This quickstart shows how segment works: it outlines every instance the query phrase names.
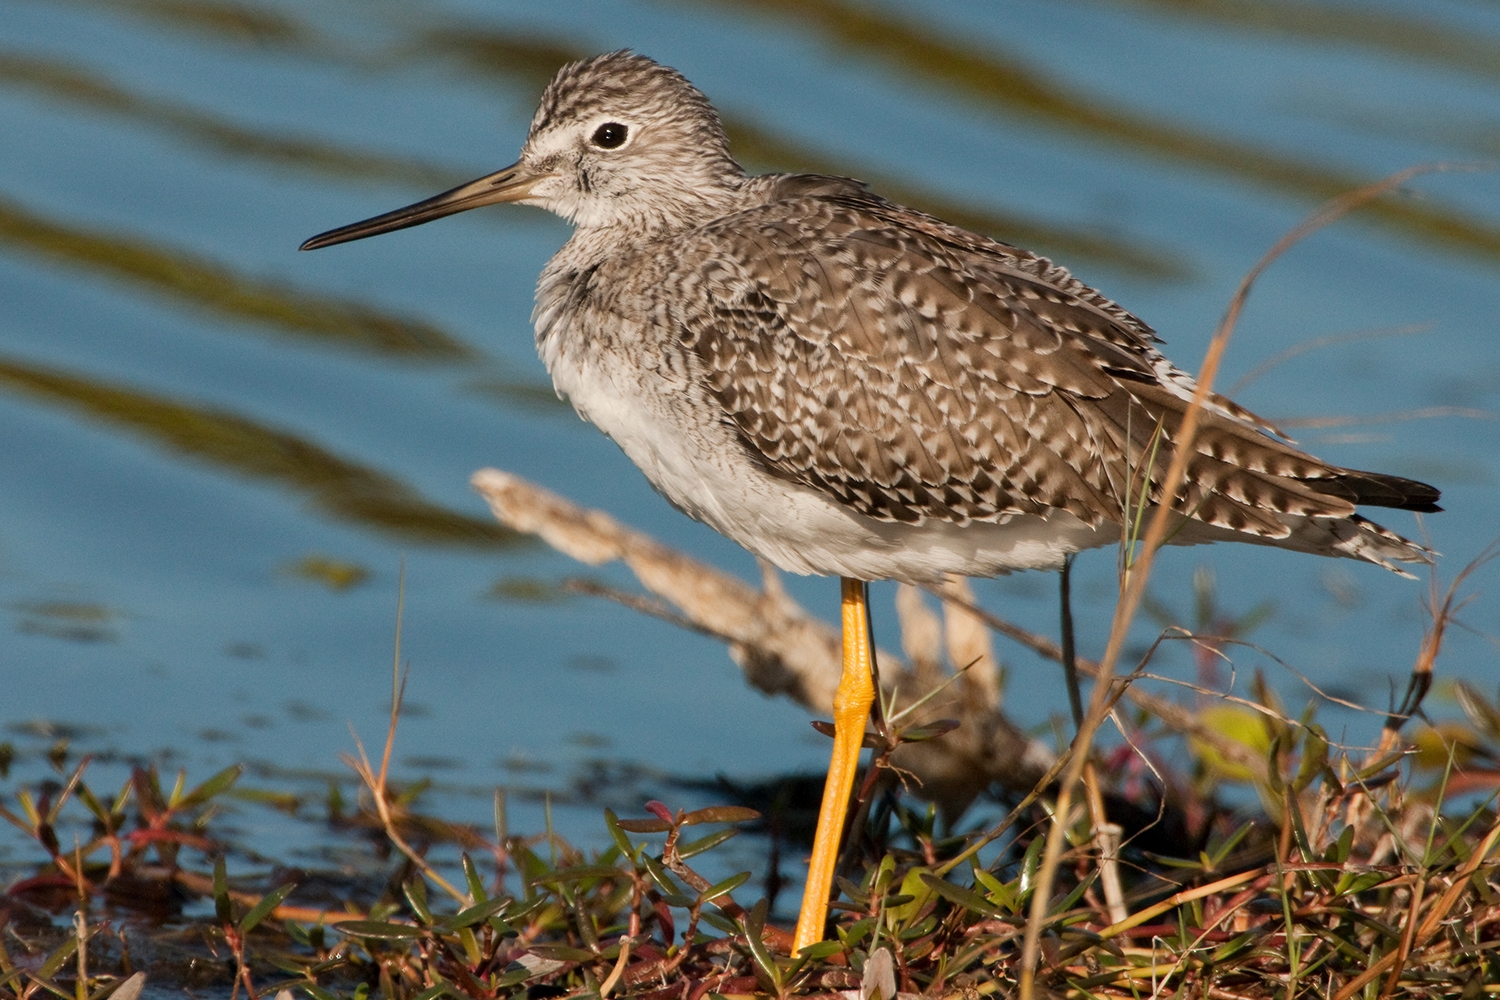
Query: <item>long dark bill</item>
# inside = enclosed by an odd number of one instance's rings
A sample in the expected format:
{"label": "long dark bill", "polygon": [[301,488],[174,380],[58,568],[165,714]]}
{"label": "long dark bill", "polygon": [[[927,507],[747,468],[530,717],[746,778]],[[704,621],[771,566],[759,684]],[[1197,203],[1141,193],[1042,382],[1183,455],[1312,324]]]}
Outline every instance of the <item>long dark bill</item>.
{"label": "long dark bill", "polygon": [[545,175],[532,174],[518,163],[496,172],[411,205],[317,235],[302,244],[299,250],[312,250],[365,238],[422,224],[446,216],[485,205],[523,200]]}

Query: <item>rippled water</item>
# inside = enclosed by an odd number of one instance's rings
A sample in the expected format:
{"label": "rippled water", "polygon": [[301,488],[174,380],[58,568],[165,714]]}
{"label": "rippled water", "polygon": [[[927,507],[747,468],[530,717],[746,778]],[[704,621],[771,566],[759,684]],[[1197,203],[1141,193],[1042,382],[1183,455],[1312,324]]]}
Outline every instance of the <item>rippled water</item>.
{"label": "rippled water", "polygon": [[[0,722],[28,767],[61,734],[81,749],[184,766],[194,773],[248,759],[265,786],[337,775],[351,725],[370,741],[383,735],[400,567],[405,564],[404,648],[414,670],[397,758],[402,776],[431,775],[483,816],[496,783],[516,789],[517,824],[541,822],[527,790],[564,791],[597,760],[679,775],[747,777],[821,765],[827,750],[797,707],[750,692],[718,644],[595,600],[557,594],[579,565],[497,527],[466,483],[474,468],[500,465],[747,576],[749,557],[664,504],[614,446],[554,399],[530,340],[534,277],[568,231],[536,209],[495,209],[316,255],[294,252],[307,235],[405,203],[512,161],[543,83],[564,60],[627,45],[679,68],[722,109],[736,152],[753,168],[854,174],[889,196],[1055,257],[1156,326],[1178,363],[1193,369],[1235,284],[1266,248],[1327,196],[1415,163],[1490,159],[1500,153],[1500,9],[1488,4],[1173,0],[971,4],[766,0],[742,3],[246,2],[175,0],[0,0]],[[1498,533],[1500,173],[1437,173],[1297,247],[1261,280],[1232,347],[1222,387],[1256,374],[1234,394],[1334,461],[1433,481],[1449,509],[1417,526],[1407,513],[1382,518],[1400,532],[1428,531],[1450,575]],[[1254,638],[1321,684],[1382,709],[1418,647],[1425,588],[1372,568],[1237,546],[1171,552],[1155,588],[1164,615],[1191,619],[1193,569],[1212,566],[1220,602],[1233,612],[1275,602]],[[1065,704],[1056,670],[1004,646],[1015,716],[1036,725]],[[978,586],[986,605],[1051,632],[1054,580],[1030,574]],[[1113,555],[1085,555],[1076,587],[1083,650],[1101,646],[1113,588]],[[1455,633],[1438,670],[1494,686],[1496,650],[1482,635]],[[794,580],[797,597],[831,618],[837,587]],[[1247,654],[1241,667],[1265,666],[1294,707],[1310,696],[1291,674]],[[1495,599],[1482,596],[1465,619],[1479,634],[1500,632]],[[1373,731],[1368,715],[1333,714],[1353,740]]]}

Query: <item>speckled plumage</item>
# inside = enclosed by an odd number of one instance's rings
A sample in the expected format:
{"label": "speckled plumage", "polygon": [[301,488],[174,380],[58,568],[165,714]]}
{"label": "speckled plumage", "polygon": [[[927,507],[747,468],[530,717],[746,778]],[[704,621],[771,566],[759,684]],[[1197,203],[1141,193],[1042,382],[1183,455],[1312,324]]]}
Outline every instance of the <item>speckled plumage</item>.
{"label": "speckled plumage", "polygon": [[[544,272],[536,314],[539,344],[561,391],[623,446],[671,501],[773,561],[801,571],[920,578],[945,570],[993,572],[1056,561],[1067,550],[1112,541],[1161,428],[1151,476],[1160,479],[1194,383],[1159,354],[1153,332],[1128,312],[1046,260],[885,201],[852,180],[812,176],[745,177],[732,162],[708,102],[680,76],[638,56],[617,53],[567,67],[548,88],[527,146],[599,116],[633,120],[669,110],[683,114],[699,144],[681,143],[665,128],[639,186],[664,204],[654,220],[604,218],[581,229]],[[1432,509],[1438,492],[1419,483],[1332,467],[1273,437],[1270,425],[1219,396],[1201,427],[1180,504],[1203,529],[1178,534],[1183,542],[1237,538],[1391,563],[1429,559],[1427,551],[1358,517],[1356,503]],[[794,522],[780,532],[771,508],[793,492],[810,491],[850,517],[889,526],[861,543],[879,551],[869,567],[807,557],[809,526]],[[929,567],[889,551],[897,545],[921,547],[922,530],[947,540],[953,526],[1037,529],[1036,520],[1058,520],[1062,545],[1008,560],[1001,554],[937,553]],[[744,486],[716,499],[702,492],[718,488],[690,472],[697,461],[761,481],[766,501]],[[699,460],[642,439],[660,435],[702,450]],[[636,145],[652,144],[652,125],[636,125]],[[778,533],[792,536],[802,555],[779,543]]]}
{"label": "speckled plumage", "polygon": [[[493,176],[516,193],[486,198],[540,205],[574,222],[576,232],[541,274],[534,317],[539,349],[560,393],[617,442],[672,503],[785,569],[868,579],[928,580],[950,572],[979,575],[1058,565],[1067,553],[1114,542],[1146,472],[1153,504],[1195,383],[1161,356],[1151,328],[1045,259],[883,200],[852,179],[805,175],[747,177],[732,157],[712,105],[677,72],[624,51],[567,66],[548,84],[517,166]],[[1239,540],[1370,561],[1400,572],[1395,563],[1430,561],[1430,552],[1356,515],[1356,504],[1436,511],[1437,490],[1406,479],[1334,467],[1296,449],[1263,420],[1216,394],[1204,415],[1176,508],[1187,513],[1176,543]],[[599,145],[606,122],[629,136],[618,148]]]}

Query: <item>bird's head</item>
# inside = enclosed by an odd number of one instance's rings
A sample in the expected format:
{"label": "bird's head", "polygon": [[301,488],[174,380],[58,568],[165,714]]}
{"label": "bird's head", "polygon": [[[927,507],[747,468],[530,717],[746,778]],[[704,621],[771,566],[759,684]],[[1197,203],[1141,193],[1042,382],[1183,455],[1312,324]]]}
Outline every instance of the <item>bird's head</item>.
{"label": "bird's head", "polygon": [[516,164],[415,204],[316,236],[302,245],[302,249],[315,249],[416,225],[482,205],[507,202],[541,206],[582,228],[624,226],[642,234],[694,224],[717,215],[745,175],[730,155],[719,118],[705,96],[675,70],[624,50],[563,66],[545,90]]}
{"label": "bird's head", "polygon": [[565,66],[552,80],[541,98],[518,164],[537,180],[526,198],[582,227],[623,223],[643,228],[686,221],[719,202],[744,176],[730,154],[718,115],[705,97],[677,71],[630,52],[616,52]]}

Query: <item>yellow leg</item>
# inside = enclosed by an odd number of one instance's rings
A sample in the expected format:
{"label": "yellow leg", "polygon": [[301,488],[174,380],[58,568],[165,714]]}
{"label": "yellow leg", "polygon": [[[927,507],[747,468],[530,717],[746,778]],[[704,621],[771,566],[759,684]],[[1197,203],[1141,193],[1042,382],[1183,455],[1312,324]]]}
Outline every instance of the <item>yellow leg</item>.
{"label": "yellow leg", "polygon": [[842,678],[835,694],[833,709],[835,730],[834,745],[822,800],[802,906],[794,939],[792,954],[822,940],[842,832],[874,692],[871,650],[866,604],[866,587],[862,581],[842,578],[842,620],[843,654]]}

